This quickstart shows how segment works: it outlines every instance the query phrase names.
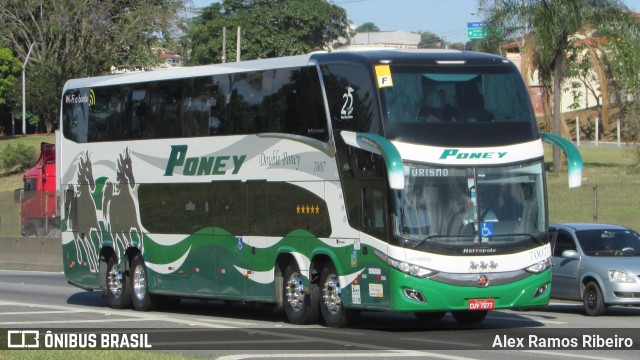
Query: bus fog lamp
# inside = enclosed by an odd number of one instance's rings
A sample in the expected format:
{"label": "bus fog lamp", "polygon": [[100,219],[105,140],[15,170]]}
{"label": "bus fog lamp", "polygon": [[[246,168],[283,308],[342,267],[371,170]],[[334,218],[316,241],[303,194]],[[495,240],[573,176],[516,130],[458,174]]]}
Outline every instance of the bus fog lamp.
{"label": "bus fog lamp", "polygon": [[412,289],[404,289],[403,291],[405,296],[410,299],[421,303],[426,303],[426,300],[423,294],[419,291]]}
{"label": "bus fog lamp", "polygon": [[546,285],[540,286],[540,287],[536,289],[536,291],[534,295],[534,298],[536,298],[542,295],[546,292],[548,288],[548,284],[544,284]]}

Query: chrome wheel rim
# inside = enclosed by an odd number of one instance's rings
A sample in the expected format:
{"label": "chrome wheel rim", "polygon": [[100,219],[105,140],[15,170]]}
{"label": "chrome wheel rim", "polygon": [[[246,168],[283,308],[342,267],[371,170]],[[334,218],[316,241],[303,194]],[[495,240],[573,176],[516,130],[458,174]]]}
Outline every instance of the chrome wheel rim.
{"label": "chrome wheel rim", "polygon": [[293,273],[286,285],[286,300],[292,310],[296,312],[301,310],[304,304],[304,285],[302,281],[302,276],[297,273]]}
{"label": "chrome wheel rim", "polygon": [[341,294],[338,277],[334,274],[331,274],[324,283],[323,288],[323,302],[326,308],[330,314],[334,315],[338,313],[341,309]]}
{"label": "chrome wheel rim", "polygon": [[133,276],[133,287],[134,293],[137,299],[142,300],[145,298],[147,285],[146,272],[142,266],[136,266]]}
{"label": "chrome wheel rim", "polygon": [[119,271],[119,267],[114,266],[108,274],[108,290],[112,293],[114,297],[119,298],[122,292],[122,284],[121,275]]}

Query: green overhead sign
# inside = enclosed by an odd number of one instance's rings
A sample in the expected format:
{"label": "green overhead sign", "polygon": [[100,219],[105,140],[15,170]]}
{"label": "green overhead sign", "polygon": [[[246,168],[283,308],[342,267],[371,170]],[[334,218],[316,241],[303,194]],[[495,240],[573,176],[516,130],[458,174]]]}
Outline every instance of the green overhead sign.
{"label": "green overhead sign", "polygon": [[482,28],[468,28],[467,30],[468,38],[471,39],[479,39],[483,38],[484,33],[484,29]]}
{"label": "green overhead sign", "polygon": [[484,37],[484,22],[467,22],[467,30],[468,38],[471,39],[480,39]]}

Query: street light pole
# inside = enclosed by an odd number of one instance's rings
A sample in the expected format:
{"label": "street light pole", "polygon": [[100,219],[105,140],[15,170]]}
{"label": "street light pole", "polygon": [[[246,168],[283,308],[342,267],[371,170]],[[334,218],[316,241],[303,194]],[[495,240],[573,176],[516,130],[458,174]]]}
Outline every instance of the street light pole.
{"label": "street light pole", "polygon": [[25,78],[26,67],[29,57],[33,48],[37,43],[35,42],[31,44],[29,49],[22,68],[22,128],[23,136],[26,135],[26,76]]}

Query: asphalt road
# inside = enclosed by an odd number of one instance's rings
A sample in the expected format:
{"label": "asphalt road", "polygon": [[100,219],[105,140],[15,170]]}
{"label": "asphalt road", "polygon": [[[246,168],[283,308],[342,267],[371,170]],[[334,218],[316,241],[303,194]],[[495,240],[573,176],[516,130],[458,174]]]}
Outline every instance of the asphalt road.
{"label": "asphalt road", "polygon": [[[98,292],[87,292],[69,285],[60,273],[0,271],[0,331],[38,329],[44,331],[75,333],[118,333],[145,334],[145,340],[153,350],[178,352],[192,355],[232,360],[266,358],[278,359],[351,358],[358,359],[381,358],[458,359],[542,359],[557,358],[602,360],[609,359],[640,359],[640,333],[638,323],[640,307],[612,307],[605,316],[595,318],[584,316],[581,303],[555,302],[540,311],[492,311],[481,324],[460,325],[449,315],[438,321],[417,320],[413,315],[378,312],[364,312],[356,325],[348,329],[331,329],[320,325],[296,326],[287,323],[283,314],[274,313],[270,308],[241,305],[227,305],[220,301],[184,300],[180,306],[163,312],[138,312],[131,310],[112,310]],[[619,350],[626,347],[632,342],[632,350]]]}

